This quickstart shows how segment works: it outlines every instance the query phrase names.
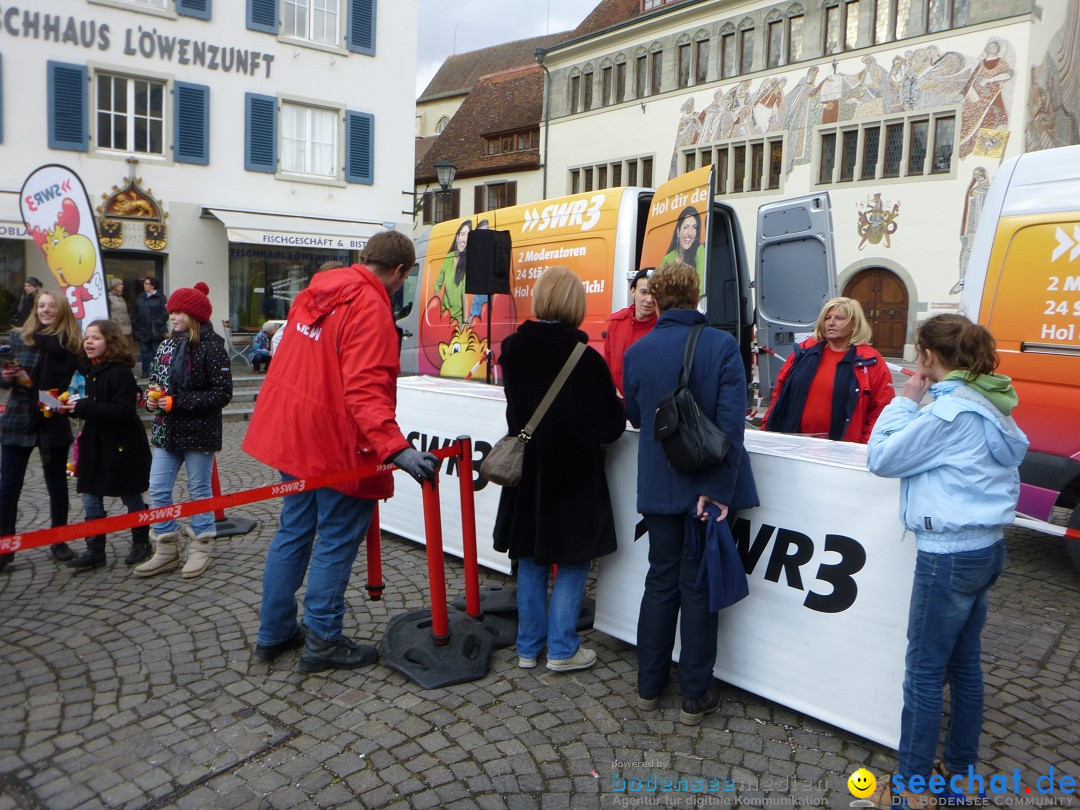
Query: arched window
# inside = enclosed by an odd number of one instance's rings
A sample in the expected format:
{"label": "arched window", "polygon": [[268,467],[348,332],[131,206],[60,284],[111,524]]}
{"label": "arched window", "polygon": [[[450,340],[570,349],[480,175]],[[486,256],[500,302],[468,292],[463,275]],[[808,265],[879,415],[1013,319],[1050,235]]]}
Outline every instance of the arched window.
{"label": "arched window", "polygon": [[442,116],[436,125],[435,130],[436,134],[441,134],[449,122],[449,116]]}
{"label": "arched window", "polygon": [[693,46],[694,54],[694,84],[701,84],[706,82],[708,78],[710,37],[708,31],[702,29],[695,34]]}
{"label": "arched window", "polygon": [[734,24],[726,23],[720,28],[720,72],[721,78],[730,78],[736,74],[736,30]]}
{"label": "arched window", "polygon": [[621,53],[615,57],[614,72],[614,90],[613,103],[622,103],[626,98],[627,66],[627,60],[625,54]]}
{"label": "arched window", "polygon": [[579,70],[575,68],[570,73],[568,85],[568,103],[570,114],[575,114],[580,110],[581,96],[581,76]]}
{"label": "arched window", "polygon": [[751,72],[753,68],[754,56],[754,38],[755,34],[754,21],[751,17],[747,17],[740,22],[738,35],[739,65],[739,74],[745,74]]}
{"label": "arched window", "polygon": [[660,42],[656,42],[650,47],[649,62],[649,86],[651,95],[658,95],[662,90],[663,68],[663,61],[664,55],[663,46]]}
{"label": "arched window", "polygon": [[675,54],[676,58],[676,69],[677,87],[682,88],[690,86],[692,82],[692,60],[693,54],[691,41],[689,35],[684,34],[676,40]]}
{"label": "arched window", "polygon": [[775,68],[785,63],[784,54],[784,23],[782,13],[777,9],[772,9],[766,17],[765,24],[766,68]]}
{"label": "arched window", "polygon": [[838,53],[855,48],[857,43],[859,23],[860,0],[826,0],[824,7],[824,51],[826,55]]}
{"label": "arched window", "polygon": [[648,66],[649,56],[647,51],[643,48],[638,48],[635,53],[634,66],[634,90],[635,98],[644,98],[648,93]]}
{"label": "arched window", "polygon": [[786,63],[790,64],[801,60],[803,56],[803,33],[805,14],[802,5],[796,3],[787,8],[785,41]]}

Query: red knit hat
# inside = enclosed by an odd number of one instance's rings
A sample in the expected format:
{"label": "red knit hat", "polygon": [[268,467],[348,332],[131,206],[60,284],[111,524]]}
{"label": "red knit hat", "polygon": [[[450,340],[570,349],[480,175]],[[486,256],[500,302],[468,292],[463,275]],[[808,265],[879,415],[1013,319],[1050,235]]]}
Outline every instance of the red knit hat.
{"label": "red knit hat", "polygon": [[169,313],[178,312],[187,314],[204,324],[210,321],[212,311],[212,307],[208,297],[209,287],[203,282],[197,282],[193,288],[182,288],[175,290],[169,298],[167,304],[167,309]]}

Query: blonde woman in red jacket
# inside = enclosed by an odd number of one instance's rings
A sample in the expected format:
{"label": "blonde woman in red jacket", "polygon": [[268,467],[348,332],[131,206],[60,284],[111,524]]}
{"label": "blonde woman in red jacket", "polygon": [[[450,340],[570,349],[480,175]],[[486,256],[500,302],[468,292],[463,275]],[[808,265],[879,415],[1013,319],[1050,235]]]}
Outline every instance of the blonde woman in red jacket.
{"label": "blonde woman in red jacket", "polygon": [[865,444],[880,413],[895,395],[891,373],[882,355],[870,345],[872,332],[859,302],[851,298],[837,297],[826,302],[816,321],[813,336],[799,344],[785,362],[779,373],[772,401],[762,423],[762,429],[774,432],[808,434],[831,439]]}

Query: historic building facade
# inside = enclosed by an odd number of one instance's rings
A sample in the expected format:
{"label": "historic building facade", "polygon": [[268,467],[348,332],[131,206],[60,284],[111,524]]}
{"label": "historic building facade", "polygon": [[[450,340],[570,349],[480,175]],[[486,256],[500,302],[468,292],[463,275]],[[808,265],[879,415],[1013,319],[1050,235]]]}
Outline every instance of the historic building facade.
{"label": "historic building facade", "polygon": [[61,163],[79,173],[95,206],[106,273],[122,278],[130,304],[147,274],[161,277],[166,292],[202,279],[210,285],[216,323],[229,318],[233,327],[257,328],[267,317],[282,317],[292,299],[324,260],[352,261],[369,236],[384,227],[411,228],[412,143],[417,0],[402,0],[376,14],[376,0],[28,0],[0,5],[0,324],[7,325],[9,308],[27,275],[57,287],[41,254],[22,226],[17,196],[24,178],[39,164]]}

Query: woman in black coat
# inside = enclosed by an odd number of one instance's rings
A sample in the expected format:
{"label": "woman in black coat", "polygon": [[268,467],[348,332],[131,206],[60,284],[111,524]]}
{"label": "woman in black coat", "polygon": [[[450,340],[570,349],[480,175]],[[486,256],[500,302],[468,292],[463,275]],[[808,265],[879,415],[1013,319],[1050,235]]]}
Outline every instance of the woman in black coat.
{"label": "woman in black coat", "polygon": [[[591,560],[616,550],[615,530],[604,466],[604,445],[615,441],[625,429],[623,409],[606,363],[598,352],[588,346],[526,446],[520,485],[502,491],[494,532],[496,550],[505,551],[517,563],[519,624],[517,642],[520,668],[534,668],[539,652],[547,646],[547,668],[558,671],[586,669],[596,661],[595,651],[580,647],[576,625]],[[580,279],[566,267],[555,267],[544,273],[533,288],[534,320],[527,321],[503,342],[500,360],[506,394],[508,431],[515,435],[525,426],[577,343],[587,343],[587,335],[578,329],[585,312],[585,295]],[[549,567],[559,566],[549,605],[547,598]]]}
{"label": "woman in black coat", "polygon": [[[133,372],[134,361],[128,340],[116,323],[110,320],[97,320],[86,326],[82,352],[87,361],[82,371],[86,378],[85,394],[79,401],[66,403],[63,409],[86,422],[78,439],[77,492],[82,493],[86,520],[106,517],[103,496],[120,497],[128,512],[144,510],[146,506],[141,495],[148,487],[151,458],[146,432],[137,410],[138,391]],[[105,534],[87,538],[86,553],[67,563],[78,572],[105,565]],[[148,525],[131,529],[132,546],[124,564],[133,565],[150,557]]]}

